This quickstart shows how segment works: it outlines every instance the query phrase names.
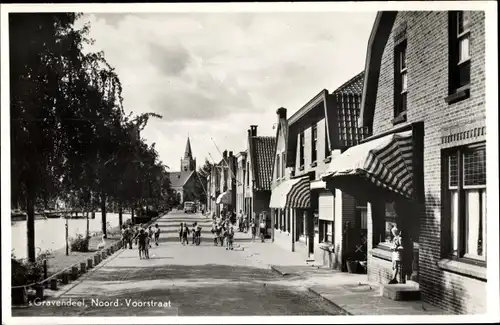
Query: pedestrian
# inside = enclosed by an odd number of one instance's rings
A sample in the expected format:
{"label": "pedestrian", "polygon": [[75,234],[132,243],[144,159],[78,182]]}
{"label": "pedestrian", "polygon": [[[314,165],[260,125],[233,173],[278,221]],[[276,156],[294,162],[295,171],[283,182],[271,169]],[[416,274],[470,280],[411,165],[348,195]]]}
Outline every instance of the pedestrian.
{"label": "pedestrian", "polygon": [[131,241],[134,241],[136,246],[138,246],[138,236],[140,232],[140,228],[137,226],[136,225],[134,232],[133,230],[133,234],[132,236],[136,239]]}
{"label": "pedestrian", "polygon": [[234,232],[234,227],[232,224],[229,228],[227,236],[227,245],[226,249],[229,250],[233,250],[233,246]]}
{"label": "pedestrian", "polygon": [[196,238],[196,234],[197,222],[194,222],[192,225],[192,231],[191,229],[192,237],[192,245],[196,244],[195,243]]}
{"label": "pedestrian", "polygon": [[197,246],[200,245],[201,241],[201,233],[202,227],[198,225],[196,227],[195,234],[196,232],[195,239],[195,243]]}
{"label": "pedestrian", "polygon": [[184,223],[182,222],[181,222],[179,230],[179,240],[182,244],[182,236],[184,227]]}
{"label": "pedestrian", "polygon": [[152,244],[151,243],[154,235],[153,231],[152,226],[149,226],[148,229],[149,245],[148,247],[151,248],[152,246]]}
{"label": "pedestrian", "polygon": [[145,229],[140,229],[135,238],[138,243],[138,250],[140,259],[142,259],[146,257],[146,251],[145,253],[146,247],[146,238],[148,237],[144,230]]}
{"label": "pedestrian", "polygon": [[266,217],[265,213],[261,213],[260,216],[260,226],[259,224],[261,241],[263,244],[265,241],[265,235],[267,230],[266,229]]}
{"label": "pedestrian", "polygon": [[252,219],[250,226],[251,228],[252,238],[252,242],[256,241],[255,240],[256,234],[256,226],[255,219]]}
{"label": "pedestrian", "polygon": [[186,222],[184,225],[182,233],[182,245],[187,244],[189,244],[188,237],[190,232]]}
{"label": "pedestrian", "polygon": [[156,246],[159,246],[159,241],[160,229],[158,225],[159,224],[155,224],[154,234],[155,242]]}
{"label": "pedestrian", "polygon": [[127,245],[127,227],[124,225],[121,230],[121,238],[122,248],[125,249],[126,249]]}
{"label": "pedestrian", "polygon": [[212,224],[211,233],[212,231],[213,237],[214,246],[217,246],[217,237],[218,239],[217,232],[217,225],[215,221],[215,219]]}

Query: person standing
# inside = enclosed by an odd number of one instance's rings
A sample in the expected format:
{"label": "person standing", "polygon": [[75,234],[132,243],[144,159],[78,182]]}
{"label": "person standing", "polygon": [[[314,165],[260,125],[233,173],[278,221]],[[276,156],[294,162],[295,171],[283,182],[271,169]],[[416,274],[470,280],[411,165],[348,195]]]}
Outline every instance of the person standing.
{"label": "person standing", "polygon": [[255,220],[256,219],[252,219],[250,226],[252,235],[252,242],[256,241],[255,240],[256,234],[256,230],[257,226]]}
{"label": "person standing", "polygon": [[194,245],[196,240],[196,234],[197,222],[194,222],[192,225],[191,233],[192,235],[192,245]]}
{"label": "person standing", "polygon": [[265,213],[261,213],[260,216],[259,232],[262,244],[263,243],[265,242],[266,228],[266,218]]}
{"label": "person standing", "polygon": [[184,225],[182,233],[182,245],[187,244],[189,244],[188,238],[190,231],[188,227],[187,223],[184,223]]}
{"label": "person standing", "polygon": [[159,241],[160,229],[158,225],[159,224],[155,224],[154,234],[155,242],[156,246],[159,246]]}
{"label": "person standing", "polygon": [[184,224],[185,223],[181,222],[179,230],[179,240],[182,244],[182,236],[184,228]]}
{"label": "person standing", "polygon": [[234,226],[232,225],[230,225],[228,230],[227,239],[227,250],[233,250],[234,231]]}

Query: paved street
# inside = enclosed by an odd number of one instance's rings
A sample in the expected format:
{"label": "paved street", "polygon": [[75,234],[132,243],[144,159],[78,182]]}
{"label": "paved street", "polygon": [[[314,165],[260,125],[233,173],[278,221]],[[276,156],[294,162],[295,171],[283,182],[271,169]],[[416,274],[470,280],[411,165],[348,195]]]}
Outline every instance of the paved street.
{"label": "paved street", "polygon": [[[275,246],[270,244],[252,243],[246,234],[236,233],[237,250],[229,251],[222,247],[214,247],[210,230],[211,220],[199,215],[187,215],[182,212],[172,212],[158,220],[161,231],[160,246],[150,249],[150,260],[140,260],[136,249],[122,250],[103,262],[97,268],[61,290],[48,302],[55,303],[66,303],[70,301],[83,304],[82,306],[40,306],[13,310],[13,316],[41,315],[46,316],[150,316],[173,315],[186,316],[209,315],[214,316],[241,315],[336,315],[338,310],[312,294],[302,285],[300,279],[287,278],[280,276],[269,269],[269,263],[256,253],[252,253],[252,248],[266,248],[262,245]],[[190,223],[197,221],[203,226],[201,246],[182,246],[179,242],[177,233],[180,222]]]}

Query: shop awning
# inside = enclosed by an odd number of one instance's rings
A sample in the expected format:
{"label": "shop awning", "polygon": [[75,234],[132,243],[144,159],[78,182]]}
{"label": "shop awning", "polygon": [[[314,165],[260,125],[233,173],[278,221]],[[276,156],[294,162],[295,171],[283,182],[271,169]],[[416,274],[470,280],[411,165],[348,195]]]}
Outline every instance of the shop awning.
{"label": "shop awning", "polygon": [[334,180],[336,177],[352,175],[361,177],[376,185],[408,197],[412,197],[413,192],[412,145],[412,131],[391,134],[350,148],[340,155],[331,161],[327,170],[320,178],[325,181]]}
{"label": "shop awning", "polygon": [[272,192],[270,202],[270,208],[310,208],[310,184],[309,177],[301,177],[303,178],[291,179],[286,181],[277,186]]}
{"label": "shop awning", "polygon": [[222,193],[217,197],[216,204],[223,204],[230,205],[231,203],[231,195],[230,191],[227,191]]}

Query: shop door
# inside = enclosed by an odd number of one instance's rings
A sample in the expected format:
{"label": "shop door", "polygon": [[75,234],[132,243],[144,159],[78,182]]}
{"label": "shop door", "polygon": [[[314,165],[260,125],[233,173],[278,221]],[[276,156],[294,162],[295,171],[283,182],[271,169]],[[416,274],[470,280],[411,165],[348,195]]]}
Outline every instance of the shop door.
{"label": "shop door", "polygon": [[333,244],[334,242],[334,233],[333,229],[334,215],[334,195],[330,192],[320,192],[318,199],[318,209],[320,224],[320,230],[319,228],[320,235],[320,239]]}

